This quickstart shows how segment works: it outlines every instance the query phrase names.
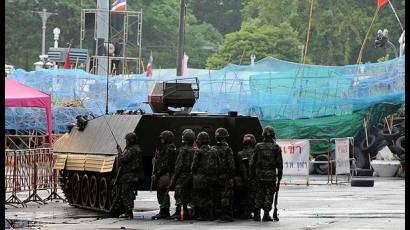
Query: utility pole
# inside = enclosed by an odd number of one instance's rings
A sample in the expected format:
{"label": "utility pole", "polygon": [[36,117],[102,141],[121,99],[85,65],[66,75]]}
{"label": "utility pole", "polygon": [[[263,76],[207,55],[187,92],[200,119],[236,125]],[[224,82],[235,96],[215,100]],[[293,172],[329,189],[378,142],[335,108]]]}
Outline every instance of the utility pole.
{"label": "utility pole", "polygon": [[177,76],[182,76],[182,61],[184,53],[184,46],[185,18],[185,0],[180,0],[180,6],[179,25],[178,41],[177,46]]}
{"label": "utility pole", "polygon": [[38,14],[41,17],[42,21],[42,51],[41,55],[45,55],[45,41],[46,29],[46,25],[48,18],[52,15],[57,15],[57,13],[53,13],[47,12],[48,11],[44,8],[43,7],[42,11],[33,11],[33,12]]}

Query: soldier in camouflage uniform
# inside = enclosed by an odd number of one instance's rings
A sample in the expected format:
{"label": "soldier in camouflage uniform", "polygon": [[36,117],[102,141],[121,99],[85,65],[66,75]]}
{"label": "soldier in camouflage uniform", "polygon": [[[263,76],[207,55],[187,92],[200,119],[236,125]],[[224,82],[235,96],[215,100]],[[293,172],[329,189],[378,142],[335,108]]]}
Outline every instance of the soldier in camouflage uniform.
{"label": "soldier in camouflage uniform", "polygon": [[235,177],[234,202],[235,205],[234,210],[234,217],[242,219],[250,219],[254,206],[254,198],[253,194],[254,182],[253,178],[250,178],[249,169],[249,162],[253,155],[256,142],[254,135],[250,134],[246,134],[243,138],[243,143],[244,147],[241,151],[234,155],[235,157],[235,161],[236,173]]}
{"label": "soldier in camouflage uniform", "polygon": [[209,146],[210,140],[209,134],[205,132],[200,132],[197,137],[197,144],[199,149],[195,152],[191,168],[191,172],[193,176],[193,192],[194,196],[192,198],[194,205],[195,210],[195,215],[197,220],[214,220],[214,205],[213,198],[215,194],[213,188],[215,183],[216,173],[218,167],[217,162],[217,154],[215,150]]}
{"label": "soldier in camouflage uniform", "polygon": [[218,200],[217,209],[217,213],[221,221],[233,221],[233,190],[234,182],[235,164],[234,159],[233,152],[228,143],[226,142],[229,135],[228,131],[224,128],[218,128],[215,133],[215,137],[217,142],[215,146],[212,147],[217,151],[218,160],[218,164],[217,193],[216,197]]}
{"label": "soldier in camouflage uniform", "polygon": [[133,212],[135,193],[137,188],[136,186],[138,179],[143,177],[143,173],[142,152],[140,148],[137,144],[137,137],[135,133],[128,133],[125,138],[126,140],[126,146],[124,151],[121,150],[120,146],[117,145],[118,155],[118,163],[119,169],[117,177],[117,181],[114,182],[116,187],[117,191],[112,208],[110,212],[112,216],[118,216],[118,214],[124,211],[120,218],[133,218]]}
{"label": "soldier in camouflage uniform", "polygon": [[193,130],[189,129],[185,129],[182,133],[182,142],[184,145],[179,149],[179,153],[176,162],[174,175],[171,181],[171,188],[173,188],[175,183],[175,191],[174,196],[176,203],[176,209],[175,213],[170,217],[173,219],[181,219],[181,206],[183,206],[184,219],[187,219],[188,211],[187,206],[190,201],[192,181],[191,169],[192,161],[194,156],[195,150],[193,147],[193,144],[195,140],[195,134]]}
{"label": "soldier in camouflage uniform", "polygon": [[168,191],[175,167],[175,159],[177,154],[177,150],[174,141],[174,135],[171,131],[165,130],[160,135],[160,139],[161,143],[156,151],[154,159],[155,163],[154,171],[151,180],[153,180],[156,186],[157,190],[157,199],[160,206],[160,212],[156,215],[151,218],[153,219],[160,219],[169,217],[170,215],[169,211],[170,207],[170,199]]}
{"label": "soldier in camouflage uniform", "polygon": [[[263,221],[273,221],[269,214],[269,213],[272,208],[273,199],[276,188],[276,176],[279,182],[282,178],[283,164],[280,145],[276,145],[274,129],[270,126],[268,126],[263,129],[262,137],[263,135],[263,142],[256,144],[253,157],[252,157],[250,162],[251,176],[255,177],[256,189],[255,200],[254,221],[260,221],[260,209],[263,208],[264,212]],[[276,168],[278,172],[276,175]]]}

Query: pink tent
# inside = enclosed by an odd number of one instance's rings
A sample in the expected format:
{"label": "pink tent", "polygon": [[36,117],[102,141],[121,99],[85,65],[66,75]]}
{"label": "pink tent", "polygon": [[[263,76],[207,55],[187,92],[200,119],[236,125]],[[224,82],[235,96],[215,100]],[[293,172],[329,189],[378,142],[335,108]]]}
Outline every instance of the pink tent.
{"label": "pink tent", "polygon": [[9,79],[5,78],[5,107],[36,107],[45,108],[46,112],[47,124],[50,145],[52,146],[52,131],[51,108],[51,96],[38,90],[22,84],[16,81]]}

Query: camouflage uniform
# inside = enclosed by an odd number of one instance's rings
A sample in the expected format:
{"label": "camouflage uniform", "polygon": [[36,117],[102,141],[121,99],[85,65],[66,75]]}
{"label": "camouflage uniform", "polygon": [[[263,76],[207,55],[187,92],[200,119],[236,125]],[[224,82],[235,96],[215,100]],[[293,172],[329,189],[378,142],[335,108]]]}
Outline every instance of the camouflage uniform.
{"label": "camouflage uniform", "polygon": [[[273,199],[276,188],[276,176],[280,180],[282,176],[283,162],[282,160],[281,149],[275,142],[273,128],[269,126],[264,128],[263,134],[264,138],[263,142],[256,144],[253,156],[250,161],[251,175],[255,177],[256,188],[255,197],[255,201],[254,220],[260,221],[260,209],[263,208],[264,212],[263,221],[272,221],[272,219],[269,215],[269,212],[272,208]],[[276,175],[276,169],[278,169],[278,174]]]}
{"label": "camouflage uniform", "polygon": [[195,210],[195,214],[198,220],[214,220],[214,214],[213,212],[214,206],[213,198],[215,194],[213,189],[215,182],[216,174],[218,166],[217,163],[217,154],[215,150],[209,146],[209,136],[206,132],[202,132],[198,134],[197,141],[199,148],[195,153],[192,164],[191,171],[193,175],[193,195],[192,199],[194,204]]}
{"label": "camouflage uniform", "polygon": [[134,200],[135,196],[134,192],[137,188],[136,185],[139,178],[143,177],[143,173],[142,152],[140,148],[136,143],[136,135],[133,133],[127,134],[126,138],[127,144],[125,150],[121,153],[120,148],[118,158],[119,169],[117,180],[115,183],[117,191],[116,192],[116,196],[112,205],[111,214],[115,217],[123,211],[126,211],[120,217],[132,218],[133,216],[132,212],[134,205]]}
{"label": "camouflage uniform", "polygon": [[175,171],[174,176],[171,184],[175,184],[175,191],[174,196],[176,203],[176,211],[171,217],[175,219],[180,219],[181,208],[183,205],[184,216],[188,215],[187,205],[191,201],[192,183],[191,167],[194,155],[196,150],[192,146],[195,139],[195,133],[190,129],[185,129],[182,134],[182,141],[185,145],[180,148],[176,162],[175,167]]}
{"label": "camouflage uniform", "polygon": [[218,191],[215,197],[218,199],[217,208],[217,214],[221,220],[233,221],[233,191],[234,183],[235,163],[232,149],[231,149],[225,139],[230,136],[225,128],[217,128],[215,135],[217,142],[213,148],[216,150],[218,158],[218,171],[217,184],[216,191]]}
{"label": "camouflage uniform", "polygon": [[234,210],[234,216],[238,218],[245,219],[251,218],[251,214],[253,210],[254,204],[253,188],[255,183],[253,178],[250,178],[249,169],[249,162],[252,157],[254,152],[255,138],[252,134],[245,134],[243,142],[245,146],[239,153],[235,155],[235,159],[236,173],[235,177],[234,200],[235,205]]}
{"label": "camouflage uniform", "polygon": [[175,159],[177,154],[177,150],[173,142],[175,137],[171,131],[163,131],[160,136],[162,143],[157,150],[155,154],[155,165],[154,170],[155,182],[157,190],[157,199],[160,206],[160,212],[156,215],[151,218],[154,219],[159,219],[164,218],[169,216],[170,198],[167,190],[168,190],[174,170],[175,166]]}

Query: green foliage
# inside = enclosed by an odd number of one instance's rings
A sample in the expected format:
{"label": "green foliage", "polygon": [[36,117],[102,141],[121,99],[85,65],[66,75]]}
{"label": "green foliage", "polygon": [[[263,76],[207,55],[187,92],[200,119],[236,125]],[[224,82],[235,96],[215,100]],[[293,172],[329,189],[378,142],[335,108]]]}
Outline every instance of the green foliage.
{"label": "green foliage", "polygon": [[378,60],[377,58],[377,62],[383,62],[389,60],[389,54],[385,54],[387,55],[380,57]]}
{"label": "green foliage", "polygon": [[209,23],[215,27],[222,35],[229,33],[234,32],[240,29],[242,21],[242,13],[241,15],[242,3],[240,3],[244,1],[234,0],[194,0],[188,2],[188,7],[191,8],[193,13],[200,23]]}
{"label": "green foliage", "polygon": [[240,31],[232,33],[226,35],[223,43],[219,48],[217,53],[209,58],[207,62],[207,67],[213,69],[224,67],[227,63],[244,64],[250,64],[250,56],[253,54],[259,59],[269,56],[284,60],[296,62],[300,61],[299,51],[297,46],[300,44],[297,37],[297,33],[293,29],[288,23],[282,23],[279,25],[274,27],[266,25],[260,27],[258,22],[249,22],[243,24]]}
{"label": "green foliage", "polygon": [[[314,2],[310,38],[308,48],[308,58],[312,64],[331,65],[338,65],[355,64],[364,37],[369,27],[377,6],[377,1],[358,1],[354,0],[336,1],[315,0]],[[276,26],[283,22],[287,22],[297,31],[299,40],[305,44],[310,10],[310,1],[305,1],[291,0],[287,1],[275,0],[250,0],[243,9],[244,21],[255,21],[255,18],[262,25],[267,25]],[[369,61],[374,62],[381,56],[385,55],[386,50],[378,49],[374,49],[374,40],[377,30],[387,28],[389,32],[391,40],[397,45],[397,40],[401,33],[401,29],[389,5],[385,5],[381,9],[379,14],[370,32],[365,48],[362,59],[363,63]],[[404,25],[405,7],[405,0],[392,0],[401,21]]]}
{"label": "green foliage", "polygon": [[[286,60],[300,62],[299,44],[305,44],[309,19],[310,1],[288,0],[186,0],[187,5],[185,39],[185,50],[189,57],[189,66],[193,68],[220,68],[229,63],[249,63],[251,53],[255,54],[257,61],[269,55]],[[351,0],[337,1],[315,0],[307,56],[307,64],[338,65],[355,64],[365,35],[369,27],[377,6],[377,1],[365,1]],[[142,57],[145,66],[152,50],[154,60],[154,68],[176,68],[176,49],[178,28],[179,0],[141,0],[127,2],[130,10],[143,10]],[[41,17],[31,12],[31,0],[5,0],[5,63],[29,70],[33,69],[33,63],[37,61],[41,51]],[[68,42],[72,42],[74,47],[79,47],[80,21],[80,0],[59,0],[59,15],[50,17],[47,24],[46,39],[46,50],[53,44],[52,29],[58,26],[61,30],[59,47],[66,47]],[[381,49],[374,47],[374,39],[378,29],[388,29],[390,41],[398,47],[398,39],[401,33],[401,29],[389,5],[385,4],[381,9],[370,32],[363,54],[362,63],[375,62],[388,54],[390,58],[394,57],[394,52],[391,48]],[[391,0],[404,27],[405,27],[405,0]],[[48,9],[52,8],[52,0],[41,0],[40,5]],[[95,8],[96,1],[84,1],[84,8]],[[136,38],[135,30],[130,29],[129,36],[133,42]],[[83,46],[91,49],[94,45],[91,39]],[[134,51],[130,49],[127,55],[136,56]],[[90,31],[86,36],[92,36]]]}

